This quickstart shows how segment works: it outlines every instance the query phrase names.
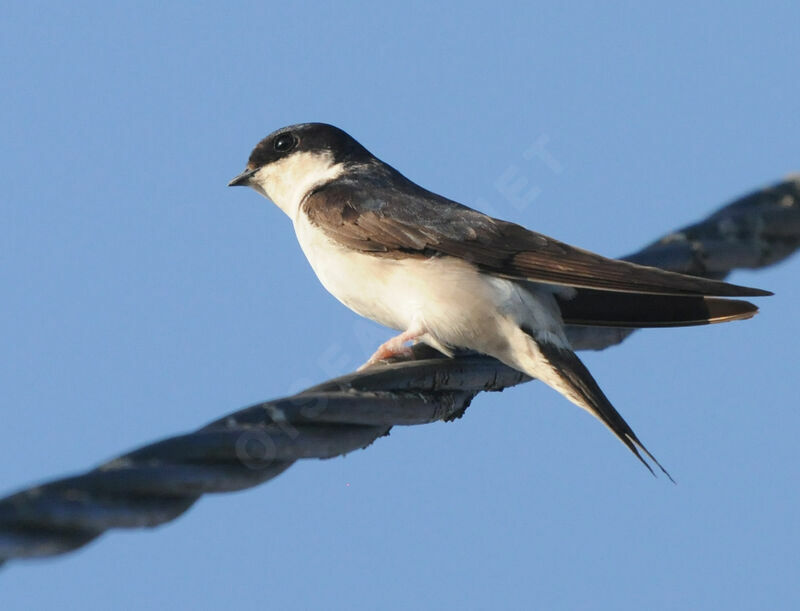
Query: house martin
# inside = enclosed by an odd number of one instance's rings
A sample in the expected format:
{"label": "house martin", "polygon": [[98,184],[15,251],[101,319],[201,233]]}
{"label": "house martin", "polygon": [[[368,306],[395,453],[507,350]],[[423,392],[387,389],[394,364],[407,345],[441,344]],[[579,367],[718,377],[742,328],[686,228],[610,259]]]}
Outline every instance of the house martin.
{"label": "house martin", "polygon": [[409,352],[408,342],[421,341],[450,356],[459,348],[484,353],[543,382],[603,422],[652,473],[643,453],[668,475],[617,411],[569,344],[564,325],[612,326],[629,328],[687,326],[751,318],[758,308],[744,300],[719,298],[770,295],[767,291],[672,272],[604,257],[566,244],[513,223],[491,217],[422,188],[379,159],[341,129],[322,123],[305,123],[279,129],[262,140],[251,153],[245,170],[228,183],[232,186],[249,186],[270,199],[291,219],[302,250],[323,286],[345,305],[360,315],[401,332],[380,346],[365,365]]}

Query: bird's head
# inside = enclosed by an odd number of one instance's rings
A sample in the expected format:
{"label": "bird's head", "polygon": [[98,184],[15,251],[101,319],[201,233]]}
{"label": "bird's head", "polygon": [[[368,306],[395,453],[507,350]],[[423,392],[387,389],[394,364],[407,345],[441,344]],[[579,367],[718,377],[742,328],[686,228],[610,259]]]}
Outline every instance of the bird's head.
{"label": "bird's head", "polygon": [[227,186],[249,186],[270,199],[293,219],[304,196],[316,186],[334,179],[343,173],[348,165],[372,160],[372,155],[354,139],[341,129],[324,123],[305,123],[282,128],[272,133],[258,143],[251,153],[245,170],[230,181]]}

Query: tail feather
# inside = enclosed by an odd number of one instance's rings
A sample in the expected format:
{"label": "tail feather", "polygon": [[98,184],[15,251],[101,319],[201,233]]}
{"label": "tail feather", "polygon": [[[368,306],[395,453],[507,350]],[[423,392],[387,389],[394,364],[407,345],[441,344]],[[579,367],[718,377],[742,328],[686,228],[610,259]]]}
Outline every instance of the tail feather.
{"label": "tail feather", "polygon": [[716,323],[751,318],[759,310],[756,306],[746,301],[708,297],[640,294],[632,293],[616,293],[584,289],[579,289],[572,298],[557,297],[563,320],[566,324],[581,325],[627,327],[632,328],[690,326]]}
{"label": "tail feather", "polygon": [[547,341],[536,340],[529,334],[539,352],[549,365],[551,371],[546,375],[530,373],[563,394],[574,403],[589,412],[609,428],[615,435],[638,459],[654,475],[656,475],[649,463],[643,458],[642,453],[647,457],[674,483],[674,479],[642,443],[634,432],[608,399],[583,363],[572,350]]}

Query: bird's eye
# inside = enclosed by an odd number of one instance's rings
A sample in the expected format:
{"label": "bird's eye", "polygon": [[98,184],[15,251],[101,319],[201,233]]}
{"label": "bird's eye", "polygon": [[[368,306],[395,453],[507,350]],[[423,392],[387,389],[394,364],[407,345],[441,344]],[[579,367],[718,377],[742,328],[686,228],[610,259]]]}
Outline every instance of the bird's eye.
{"label": "bird's eye", "polygon": [[274,142],[274,150],[281,153],[284,153],[289,151],[295,147],[297,143],[297,139],[294,135],[289,133],[278,136]]}

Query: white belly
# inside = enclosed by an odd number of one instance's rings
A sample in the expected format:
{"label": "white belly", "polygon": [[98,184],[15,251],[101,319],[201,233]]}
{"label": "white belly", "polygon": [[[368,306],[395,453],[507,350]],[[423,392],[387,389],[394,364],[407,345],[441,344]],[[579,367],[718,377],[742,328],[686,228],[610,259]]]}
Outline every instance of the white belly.
{"label": "white belly", "polygon": [[394,329],[405,330],[419,322],[428,330],[429,337],[421,339],[435,345],[468,348],[491,354],[503,348],[508,325],[528,324],[534,328],[560,330],[560,323],[551,294],[541,298],[524,289],[512,281],[480,273],[475,267],[463,260],[451,257],[422,258],[410,257],[400,259],[364,254],[344,248],[327,238],[322,231],[312,226],[302,213],[297,216],[295,230],[302,249],[323,286],[341,302],[359,314]]}

